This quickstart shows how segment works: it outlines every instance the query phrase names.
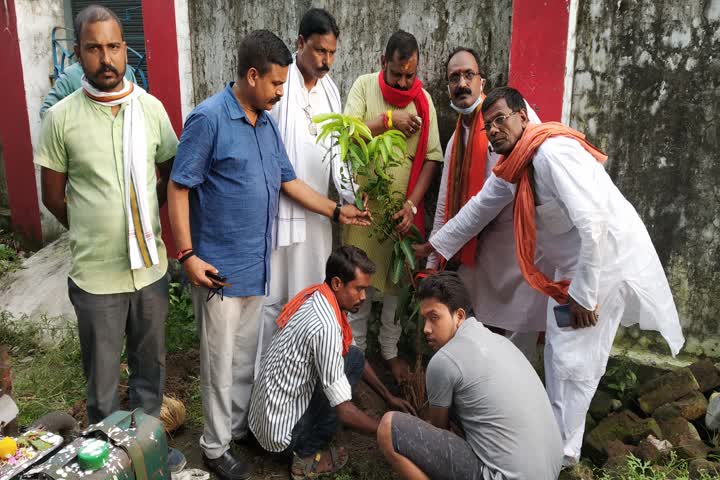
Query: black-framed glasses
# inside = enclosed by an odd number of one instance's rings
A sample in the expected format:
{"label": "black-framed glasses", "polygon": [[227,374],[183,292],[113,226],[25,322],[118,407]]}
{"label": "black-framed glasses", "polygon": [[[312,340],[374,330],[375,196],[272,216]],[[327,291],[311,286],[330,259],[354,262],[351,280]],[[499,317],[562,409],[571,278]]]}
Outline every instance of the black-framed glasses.
{"label": "black-framed glasses", "polygon": [[484,128],[488,134],[494,125],[495,128],[499,128],[504,125],[507,120],[518,112],[514,111],[509,114],[503,115],[496,117],[489,123],[485,123]]}
{"label": "black-framed glasses", "polygon": [[317,125],[312,120],[313,114],[312,109],[309,103],[303,110],[305,114],[308,121],[308,130],[311,135],[316,136],[318,135]]}
{"label": "black-framed glasses", "polygon": [[468,71],[463,72],[457,72],[449,75],[448,80],[450,85],[456,85],[460,83],[461,78],[464,78],[467,83],[469,83],[477,76],[481,76],[480,72]]}
{"label": "black-framed glasses", "polygon": [[224,286],[220,285],[220,286],[213,287],[208,289],[208,294],[205,302],[209,302],[216,294],[218,294],[221,301],[225,300],[224,299]]}

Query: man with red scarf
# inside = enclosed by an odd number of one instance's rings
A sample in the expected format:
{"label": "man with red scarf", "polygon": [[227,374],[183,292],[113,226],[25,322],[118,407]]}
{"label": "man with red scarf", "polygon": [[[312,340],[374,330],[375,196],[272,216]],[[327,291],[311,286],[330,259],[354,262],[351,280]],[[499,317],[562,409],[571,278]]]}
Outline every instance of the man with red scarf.
{"label": "man with red scarf", "polygon": [[[512,216],[513,205],[508,204],[482,233],[468,241],[454,259],[460,263],[458,273],[470,293],[475,317],[487,327],[504,334],[531,360],[535,354],[538,333],[545,330],[547,298],[534,290],[524,281],[515,259]],[[459,47],[448,56],[446,71],[451,108],[459,114],[455,130],[446,147],[445,160],[433,227],[433,232],[440,230],[444,224],[458,212],[467,201],[480,191],[499,158],[498,154],[490,149],[480,110],[485,97],[484,88],[487,79],[480,66],[479,54],[471,48]],[[428,260],[427,269],[438,269],[446,263],[433,253]],[[541,121],[528,104],[528,116],[533,124]],[[423,247],[417,247],[421,254]]]}
{"label": "man with red scarf", "polygon": [[[412,34],[400,30],[391,35],[381,59],[382,71],[364,75],[356,80],[348,95],[344,113],[361,118],[375,135],[394,128],[400,130],[407,138],[407,153],[408,161],[390,172],[394,178],[393,190],[405,193],[407,199],[403,207],[395,216],[398,231],[405,234],[414,223],[424,235],[423,198],[443,158],[435,109],[430,96],[422,87],[422,83],[417,77],[419,50],[416,39]],[[379,337],[382,357],[389,363],[396,380],[406,379],[409,371],[407,364],[398,358],[397,343],[401,334],[401,326],[394,321],[398,301],[389,275],[392,246],[392,241],[378,242],[376,238],[369,238],[367,231],[350,227],[344,230],[344,242],[362,248],[378,267],[368,294],[369,300],[359,312],[350,317],[356,344],[364,349],[368,320],[370,316],[372,300],[384,294]],[[374,206],[371,198],[370,205],[371,212]]]}

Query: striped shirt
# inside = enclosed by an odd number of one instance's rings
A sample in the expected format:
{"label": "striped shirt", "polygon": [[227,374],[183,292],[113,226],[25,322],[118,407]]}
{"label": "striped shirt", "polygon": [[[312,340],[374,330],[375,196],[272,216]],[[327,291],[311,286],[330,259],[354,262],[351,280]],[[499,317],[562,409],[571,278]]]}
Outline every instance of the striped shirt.
{"label": "striped shirt", "polygon": [[319,382],[332,408],[352,399],[351,387],[345,375],[342,351],[342,333],[332,307],[319,291],[310,296],[290,319],[285,327],[274,334],[252,392],[249,416],[250,429],[263,447],[269,452],[282,452],[290,445],[293,428],[307,409],[316,386]]}

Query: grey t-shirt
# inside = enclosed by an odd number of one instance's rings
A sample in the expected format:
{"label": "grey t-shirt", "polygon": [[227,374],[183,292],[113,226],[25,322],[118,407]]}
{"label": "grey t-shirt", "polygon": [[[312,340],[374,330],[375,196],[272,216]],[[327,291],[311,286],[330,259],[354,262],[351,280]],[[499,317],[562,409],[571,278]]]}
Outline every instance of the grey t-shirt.
{"label": "grey t-shirt", "polygon": [[452,339],[433,356],[428,366],[426,380],[429,402],[432,407],[452,408],[462,425],[468,442],[476,455],[489,468],[485,473],[485,479],[528,480],[556,480],[562,464],[563,450],[561,436],[546,393],[538,376],[523,354],[507,339],[488,330],[472,317],[465,320]]}

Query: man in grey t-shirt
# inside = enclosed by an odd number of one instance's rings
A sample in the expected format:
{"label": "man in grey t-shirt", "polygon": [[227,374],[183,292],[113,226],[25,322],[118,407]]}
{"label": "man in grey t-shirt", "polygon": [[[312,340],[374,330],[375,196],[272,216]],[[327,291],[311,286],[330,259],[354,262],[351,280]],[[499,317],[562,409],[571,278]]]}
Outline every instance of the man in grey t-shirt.
{"label": "man in grey t-shirt", "polygon": [[[424,332],[430,347],[437,351],[428,365],[426,380],[430,408],[429,423],[402,413],[390,412],[383,417],[378,433],[379,446],[393,469],[405,479],[554,480],[558,478],[563,456],[561,436],[546,393],[537,375],[523,354],[507,339],[488,330],[472,316],[468,292],[455,272],[444,272],[427,278],[420,284],[417,294],[424,320]],[[451,411],[466,433],[464,439],[448,431]]]}

